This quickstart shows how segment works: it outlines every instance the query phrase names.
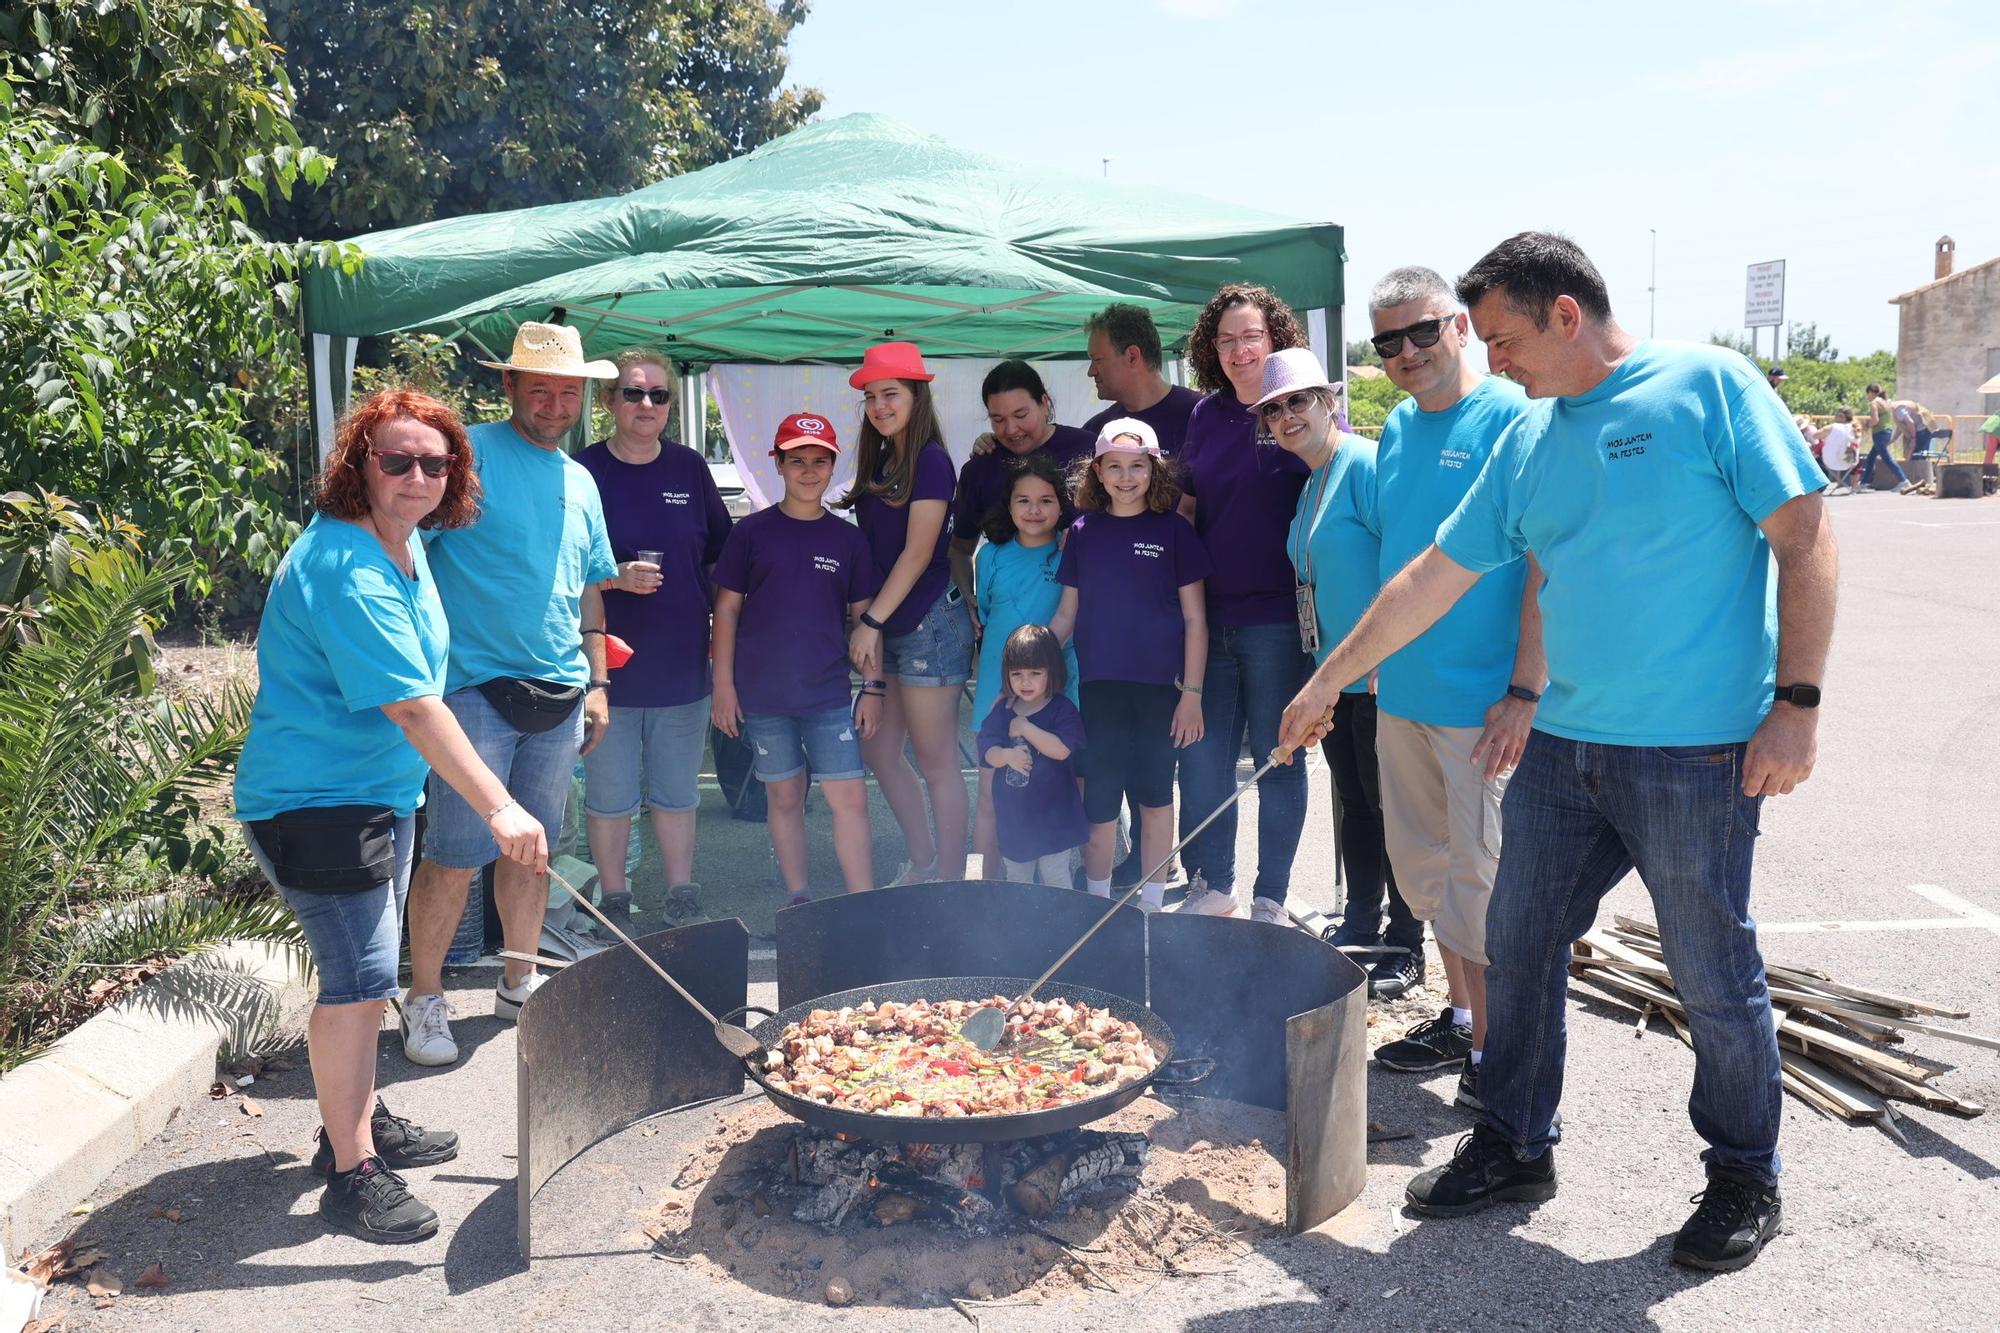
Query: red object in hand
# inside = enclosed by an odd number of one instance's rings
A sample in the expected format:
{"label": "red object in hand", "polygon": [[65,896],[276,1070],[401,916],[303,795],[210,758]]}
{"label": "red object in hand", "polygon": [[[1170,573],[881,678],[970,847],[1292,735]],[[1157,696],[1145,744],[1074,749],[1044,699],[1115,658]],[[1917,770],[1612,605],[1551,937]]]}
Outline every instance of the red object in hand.
{"label": "red object in hand", "polygon": [[633,649],[621,638],[615,635],[605,634],[605,641],[607,670],[614,670],[624,666],[633,656]]}

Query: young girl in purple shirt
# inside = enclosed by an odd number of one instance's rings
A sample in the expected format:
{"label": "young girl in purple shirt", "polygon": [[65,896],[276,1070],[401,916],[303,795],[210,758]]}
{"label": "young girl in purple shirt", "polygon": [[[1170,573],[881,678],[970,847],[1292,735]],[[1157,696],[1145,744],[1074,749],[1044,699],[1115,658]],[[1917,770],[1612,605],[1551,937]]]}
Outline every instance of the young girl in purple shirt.
{"label": "young girl in purple shirt", "polygon": [[866,687],[852,703],[846,653],[846,618],[866,613],[880,581],[862,533],[826,510],[820,500],[832,478],[837,442],[830,422],[810,414],[793,414],[779,425],[774,448],[785,492],[781,503],[749,516],[733,527],[713,571],[717,590],[713,619],[713,721],[724,734],[745,737],[753,751],[753,770],[767,788],[769,836],[792,903],[809,900],[804,803],[808,783],[816,775],[833,818],[833,843],[848,892],[874,888],[862,745],[879,724],[881,689]]}
{"label": "young girl in purple shirt", "polygon": [[[1129,787],[1140,806],[1140,857],[1148,873],[1160,866],[1171,846],[1175,750],[1197,743],[1204,733],[1200,696],[1207,659],[1207,623],[1203,588],[1211,563],[1190,523],[1173,511],[1179,491],[1166,474],[1154,431],[1137,418],[1120,418],[1104,425],[1077,488],[1076,505],[1083,512],[1071,527],[1057,576],[1065,588],[1051,628],[1061,640],[1074,635],[1080,669],[1082,718],[1092,746],[1084,770],[1084,807],[1091,829],[1084,856],[1090,892],[1108,897],[1120,800]],[[1160,909],[1165,882],[1148,881],[1139,902],[1144,910]]]}
{"label": "young girl in purple shirt", "polygon": [[[893,884],[962,879],[966,860],[968,801],[957,748],[960,689],[972,674],[973,633],[967,607],[949,572],[947,518],[957,471],[941,440],[928,372],[914,343],[884,343],[869,349],[849,383],[865,395],[854,488],[840,505],[853,510],[883,578],[881,589],[849,639],[850,658],[865,680],[882,680],[885,689],[880,726],[864,742],[864,753],[906,841],[907,861]],[[904,757],[905,738],[914,744],[917,772]]]}
{"label": "young girl in purple shirt", "polygon": [[1008,634],[1000,663],[1006,684],[978,732],[978,752],[995,776],[992,789],[1001,858],[1008,881],[1071,887],[1071,854],[1084,843],[1089,833],[1076,776],[1076,764],[1086,740],[1079,709],[1064,696],[1068,673],[1062,646],[1048,627],[1028,623]]}

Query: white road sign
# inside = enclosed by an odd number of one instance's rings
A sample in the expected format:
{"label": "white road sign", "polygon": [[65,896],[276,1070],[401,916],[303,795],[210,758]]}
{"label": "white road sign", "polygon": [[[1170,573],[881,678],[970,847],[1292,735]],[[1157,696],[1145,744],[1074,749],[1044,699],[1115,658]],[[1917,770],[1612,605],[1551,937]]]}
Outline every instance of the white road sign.
{"label": "white road sign", "polygon": [[1746,299],[1744,327],[1782,326],[1784,319],[1785,260],[1779,260],[1749,265],[1747,269]]}

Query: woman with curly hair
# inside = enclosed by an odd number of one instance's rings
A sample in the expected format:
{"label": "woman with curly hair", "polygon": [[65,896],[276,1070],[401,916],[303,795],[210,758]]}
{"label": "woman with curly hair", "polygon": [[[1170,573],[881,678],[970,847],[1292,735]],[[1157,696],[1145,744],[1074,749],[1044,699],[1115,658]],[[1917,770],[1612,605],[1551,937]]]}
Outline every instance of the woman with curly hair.
{"label": "woman with curly hair", "polygon": [[411,874],[416,809],[431,769],[481,812],[505,856],[541,871],[548,862],[544,831],[481,760],[443,700],[449,629],[417,530],[461,528],[475,519],[481,494],[466,430],[448,407],[422,393],[389,389],[364,400],[341,424],[317,487],[315,518],[289,550],[270,589],[257,636],[259,687],[235,782],[235,816],[244,823],[249,851],[302,926],[320,982],[307,1039],[322,1125],[311,1168],[328,1180],[317,1210],[330,1225],[375,1242],[415,1242],[437,1231],[437,1214],[411,1196],[396,1169],[441,1163],[456,1155],[458,1136],[393,1117],[375,1095],[376,1046],[385,1000],[397,994],[401,919]]}
{"label": "woman with curly hair", "polygon": [[[1181,758],[1182,829],[1191,828],[1219,807],[1234,786],[1235,765],[1247,734],[1254,755],[1275,749],[1282,711],[1311,673],[1312,661],[1302,648],[1294,574],[1284,541],[1310,469],[1297,456],[1262,441],[1252,406],[1261,397],[1264,362],[1271,353],[1304,345],[1308,338],[1294,314],[1273,292],[1261,287],[1233,284],[1222,288],[1205,306],[1189,338],[1187,354],[1204,397],[1191,414],[1179,462],[1183,493],[1179,512],[1192,521],[1214,567],[1206,587],[1208,638],[1206,680],[1200,690],[1205,736]],[[1259,781],[1258,854],[1252,918],[1281,923],[1292,863],[1304,824],[1307,798],[1303,767],[1276,766]],[[1190,893],[1178,911],[1223,917],[1235,914],[1236,809],[1231,806],[1184,853],[1190,873]]]}

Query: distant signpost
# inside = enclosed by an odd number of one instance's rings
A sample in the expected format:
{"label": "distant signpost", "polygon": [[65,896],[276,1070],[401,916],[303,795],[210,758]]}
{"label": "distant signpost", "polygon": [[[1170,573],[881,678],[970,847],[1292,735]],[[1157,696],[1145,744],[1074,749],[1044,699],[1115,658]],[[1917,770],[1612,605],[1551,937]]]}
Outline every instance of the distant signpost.
{"label": "distant signpost", "polygon": [[1761,327],[1772,327],[1772,359],[1777,360],[1779,353],[1779,334],[1784,322],[1785,261],[1781,259],[1748,265],[1746,278],[1745,327],[1751,332],[1753,354],[1756,346],[1756,330]]}

